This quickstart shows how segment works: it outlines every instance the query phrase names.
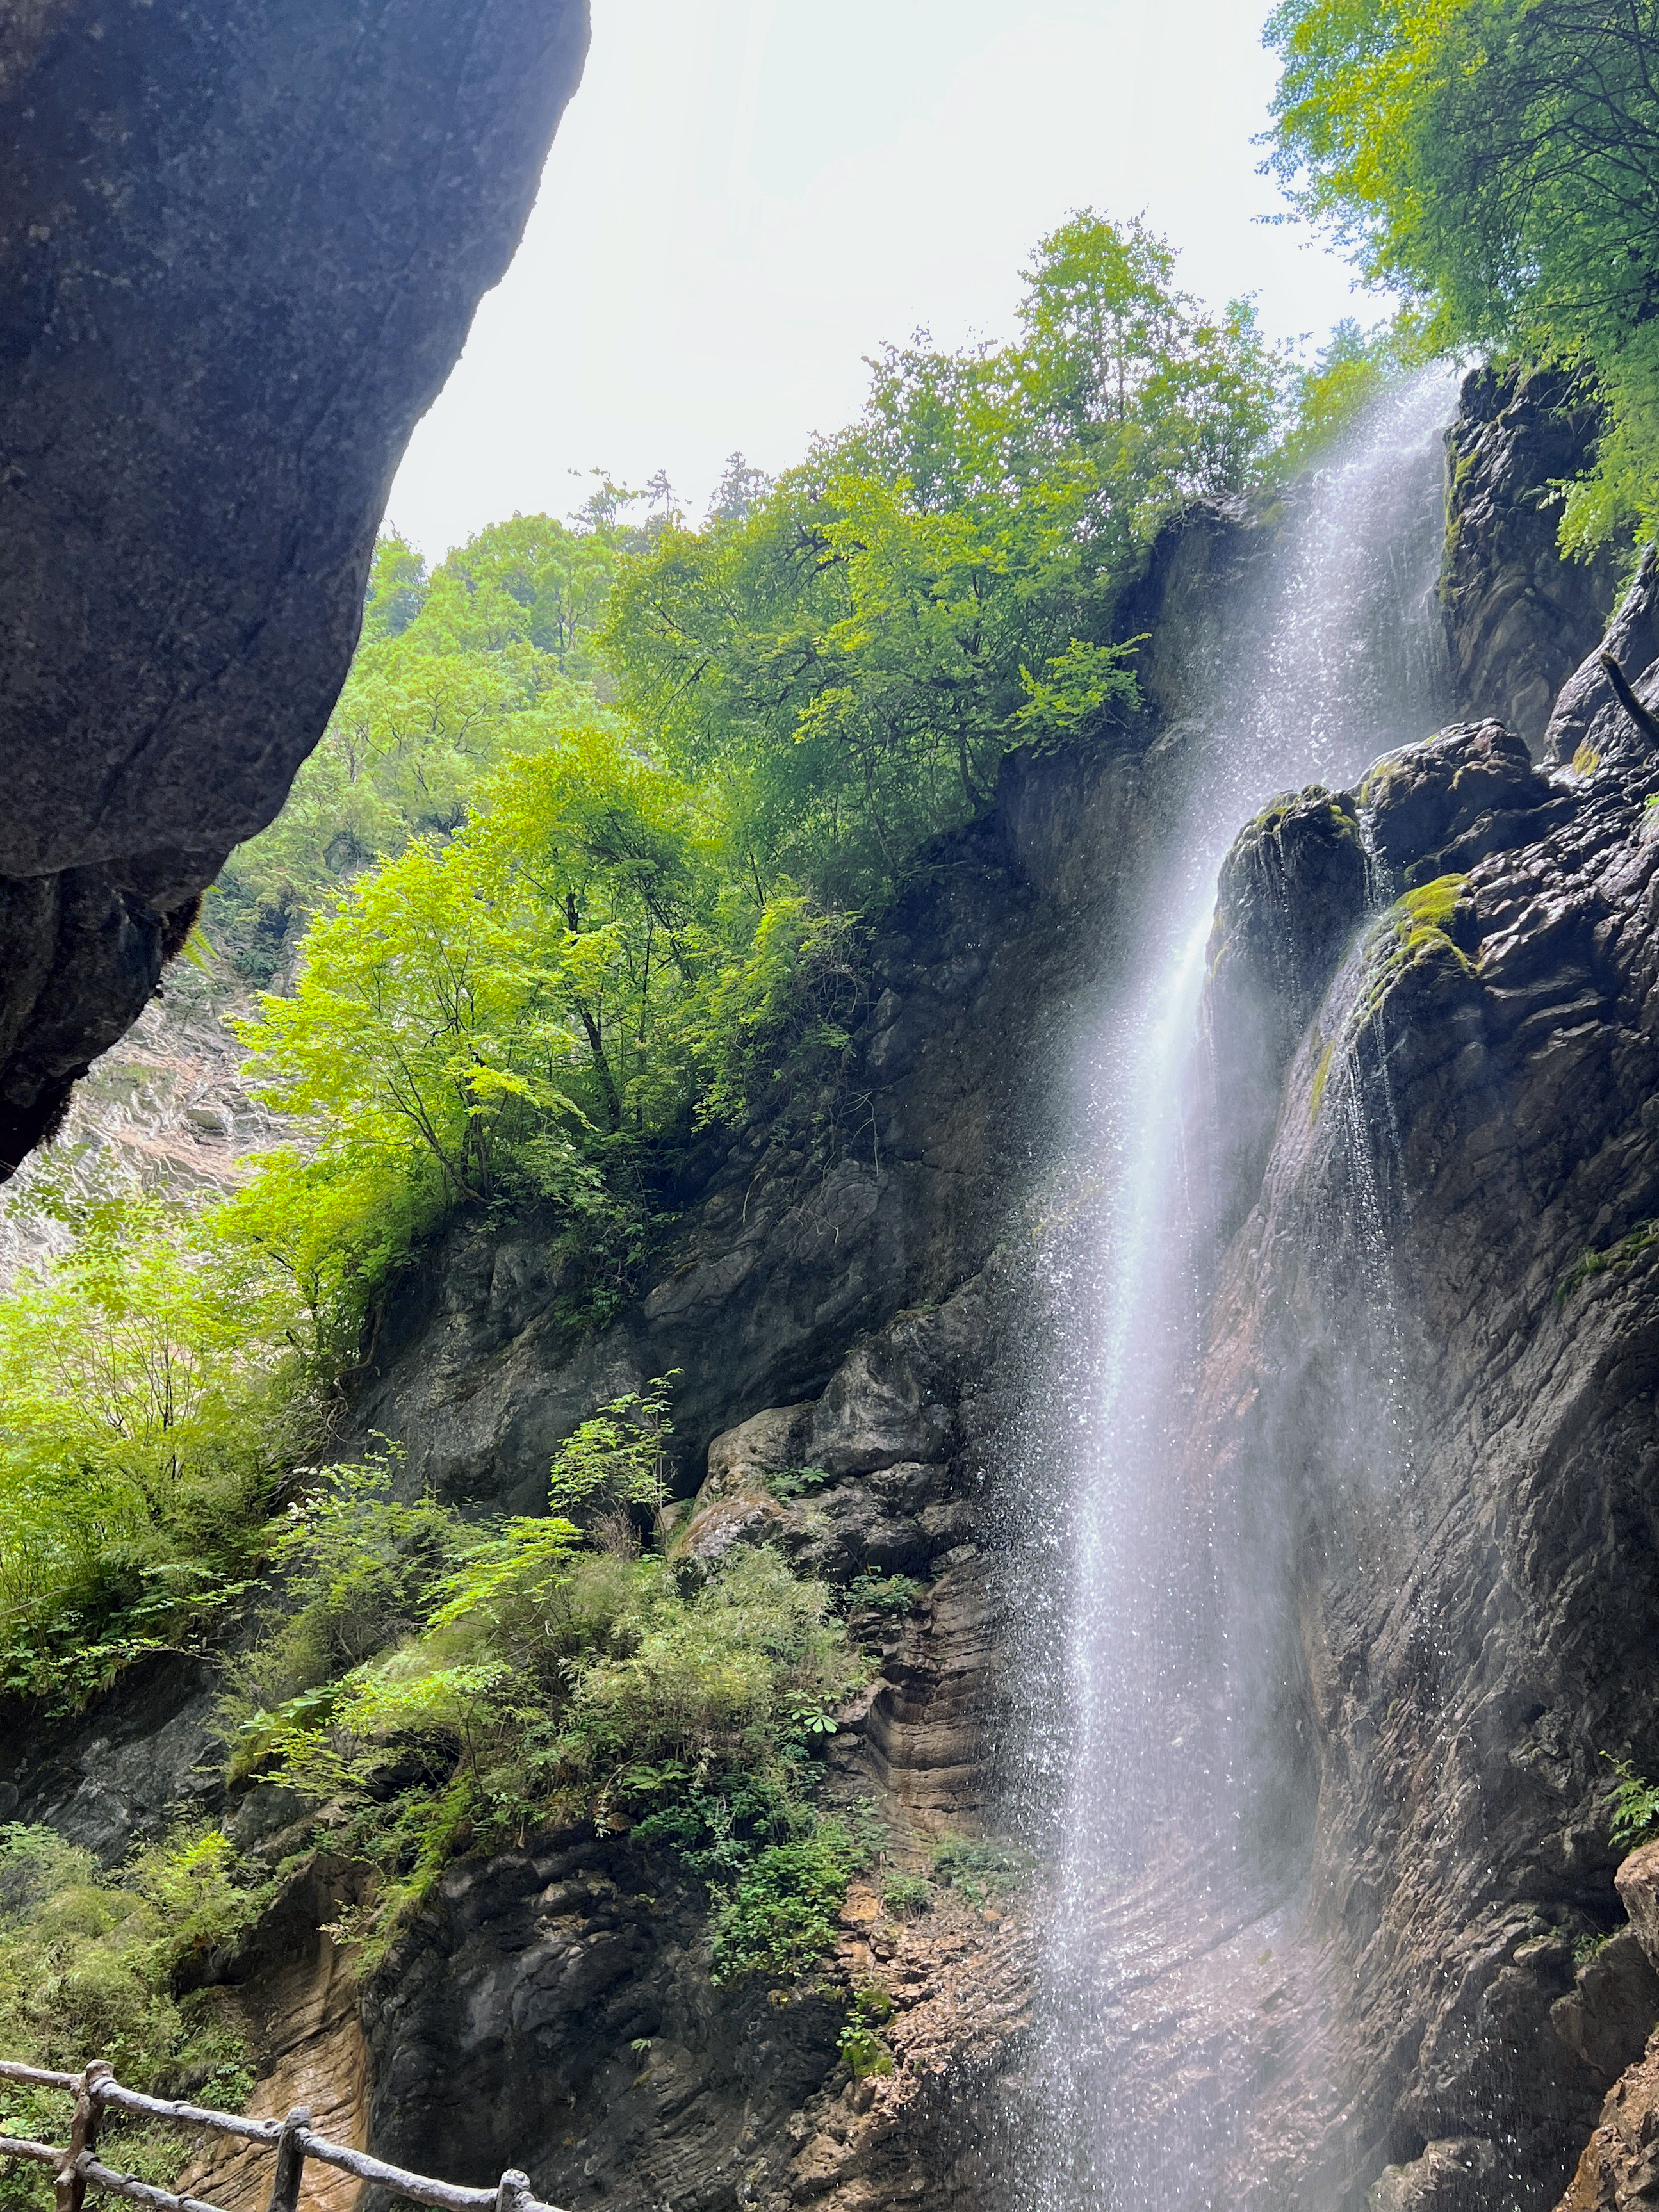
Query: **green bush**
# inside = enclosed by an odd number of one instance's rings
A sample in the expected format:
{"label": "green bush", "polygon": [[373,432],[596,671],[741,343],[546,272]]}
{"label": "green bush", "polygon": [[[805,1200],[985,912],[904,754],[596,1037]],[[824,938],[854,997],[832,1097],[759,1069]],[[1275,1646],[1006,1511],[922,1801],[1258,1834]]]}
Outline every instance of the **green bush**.
{"label": "green bush", "polygon": [[863,1984],[853,1992],[849,2019],[838,2035],[837,2049],[857,2080],[892,2075],[895,2069],[894,2054],[878,2031],[892,2016],[894,2006],[890,1991],[883,1984],[872,1981]]}
{"label": "green bush", "polygon": [[771,1550],[746,1550],[689,1596],[659,1554],[637,1555],[593,1508],[648,1507],[660,1493],[659,1454],[668,1429],[665,1379],[584,1423],[553,1462],[550,1494],[591,1517],[590,1542],[562,1515],[467,1526],[450,1508],[393,1502],[390,1465],[333,1469],[291,1514],[276,1548],[297,1607],[269,1619],[228,1706],[234,1771],[283,1783],[325,1814],[334,1835],[380,1869],[380,1894],[356,1929],[371,1964],[459,1848],[524,1837],[533,1826],[591,1819],[669,1845],[716,1884],[742,1874],[770,1848],[811,1841],[817,1747],[835,1730],[830,1711],[854,1686],[861,1669],[824,1587],[797,1577]]}
{"label": "green bush", "polygon": [[[185,1959],[234,1938],[258,1910],[259,1900],[229,1880],[230,1845],[217,1831],[193,1832],[142,1852],[121,1875],[102,1875],[90,1854],[67,1844],[49,1829],[14,1825],[0,1827],[0,2049],[6,2056],[58,2071],[76,2071],[94,2057],[108,2060],[124,2084],[156,2095],[186,2095],[234,2108],[242,2106],[252,2086],[246,2047],[215,1990],[180,1998],[173,1995],[173,1974]],[[103,2136],[103,2156],[145,2179],[169,2185],[189,2156],[188,2136],[112,2114]],[[0,2083],[0,2132],[64,2142],[73,2100],[60,2094]],[[19,2162],[0,2165],[0,2212],[46,2212],[52,2201],[50,2170]]]}
{"label": "green bush", "polygon": [[1609,1838],[1620,1850],[1630,1850],[1659,1833],[1659,1784],[1652,1784],[1637,1773],[1632,1762],[1603,1753],[1618,1778],[1610,1795]]}
{"label": "green bush", "polygon": [[934,1893],[934,1886],[927,1877],[918,1874],[890,1875],[883,1888],[882,1901],[886,1911],[902,1919],[917,1917],[931,1908]]}
{"label": "green bush", "polygon": [[988,1838],[950,1838],[935,1847],[933,1856],[935,1879],[942,1885],[953,1889],[975,1908],[1011,1893],[1029,1879],[1032,1868],[1031,1854],[1023,1847]]}
{"label": "green bush", "polygon": [[924,1586],[917,1580],[900,1573],[884,1577],[866,1572],[858,1575],[848,1586],[846,1601],[849,1611],[866,1607],[884,1615],[895,1616],[911,1611],[921,1595]]}
{"label": "green bush", "polygon": [[838,1917],[852,1875],[869,1862],[870,1850],[841,1822],[825,1819],[807,1837],[762,1850],[717,1910],[713,1928],[712,1972],[718,1984],[753,1972],[780,1980],[793,1978],[818,1965],[835,1950]]}

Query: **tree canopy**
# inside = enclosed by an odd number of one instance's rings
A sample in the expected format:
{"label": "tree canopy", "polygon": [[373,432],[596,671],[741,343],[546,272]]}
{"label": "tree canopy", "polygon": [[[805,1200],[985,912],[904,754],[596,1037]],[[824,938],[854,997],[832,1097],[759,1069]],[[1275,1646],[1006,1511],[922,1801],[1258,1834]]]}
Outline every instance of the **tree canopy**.
{"label": "tree canopy", "polygon": [[1085,211],[1042,240],[1028,276],[1019,337],[1006,348],[940,353],[921,339],[880,356],[864,420],[759,494],[720,504],[703,532],[672,528],[617,580],[602,641],[618,675],[619,702],[648,744],[717,805],[733,850],[762,890],[785,874],[855,903],[891,890],[921,842],[986,804],[1003,753],[1023,744],[1097,735],[1134,702],[1132,646],[1112,631],[1115,605],[1162,523],[1187,498],[1238,491],[1260,471],[1279,428],[1285,369],[1264,345],[1245,301],[1212,316],[1176,285],[1172,251],[1139,222],[1119,226]]}
{"label": "tree canopy", "polygon": [[1604,400],[1607,422],[1595,473],[1569,492],[1563,542],[1581,548],[1659,517],[1659,6],[1652,0],[1281,0],[1267,33],[1282,60],[1270,160],[1297,204],[1352,248],[1367,275],[1396,289],[1419,319],[1424,343],[1446,349],[1489,347],[1580,368]]}

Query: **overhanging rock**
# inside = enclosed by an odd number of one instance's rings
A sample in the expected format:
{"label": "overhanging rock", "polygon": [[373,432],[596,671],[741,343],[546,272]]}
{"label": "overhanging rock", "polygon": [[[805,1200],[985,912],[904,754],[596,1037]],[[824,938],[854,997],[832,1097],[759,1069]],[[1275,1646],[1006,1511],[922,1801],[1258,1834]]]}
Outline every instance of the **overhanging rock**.
{"label": "overhanging rock", "polygon": [[0,29],[0,702],[7,790],[0,817],[0,1175],[51,1127],[76,1074],[137,1015],[187,907],[231,847],[269,822],[325,725],[355,647],[368,556],[398,456],[461,349],[478,297],[504,273],[531,208],[544,159],[586,50],[586,0],[23,0]]}

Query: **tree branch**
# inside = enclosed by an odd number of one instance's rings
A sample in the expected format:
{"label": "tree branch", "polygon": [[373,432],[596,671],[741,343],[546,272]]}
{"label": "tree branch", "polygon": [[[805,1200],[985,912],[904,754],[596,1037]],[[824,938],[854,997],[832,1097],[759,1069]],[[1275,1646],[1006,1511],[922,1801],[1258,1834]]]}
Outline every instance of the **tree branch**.
{"label": "tree branch", "polygon": [[1639,702],[1625,673],[1611,653],[1602,651],[1597,657],[1620,702],[1630,718],[1650,740],[1659,744],[1659,719]]}

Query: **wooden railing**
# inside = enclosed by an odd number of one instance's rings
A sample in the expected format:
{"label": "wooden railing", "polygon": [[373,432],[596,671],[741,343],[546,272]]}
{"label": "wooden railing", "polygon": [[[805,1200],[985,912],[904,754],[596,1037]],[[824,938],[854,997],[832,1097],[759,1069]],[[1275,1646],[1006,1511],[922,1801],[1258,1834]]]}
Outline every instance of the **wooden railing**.
{"label": "wooden railing", "polygon": [[0,2155],[49,2163],[55,2175],[55,2212],[82,2212],[88,2188],[114,2193],[156,2212],[220,2212],[204,2200],[177,2195],[104,2166],[94,2154],[100,2130],[109,2109],[234,2137],[276,2154],[268,2212],[297,2212],[304,2161],[313,2158],[441,2212],[559,2212],[535,2198],[526,2173],[509,2168],[495,2189],[460,2186],[412,2173],[313,2133],[309,2109],[295,2106],[283,2121],[254,2118],[148,2096],[122,2086],[105,2062],[92,2061],[80,2075],[51,2071],[14,2062],[0,2061],[0,2080],[70,2093],[76,2098],[69,2143],[63,2148],[0,2134]]}

